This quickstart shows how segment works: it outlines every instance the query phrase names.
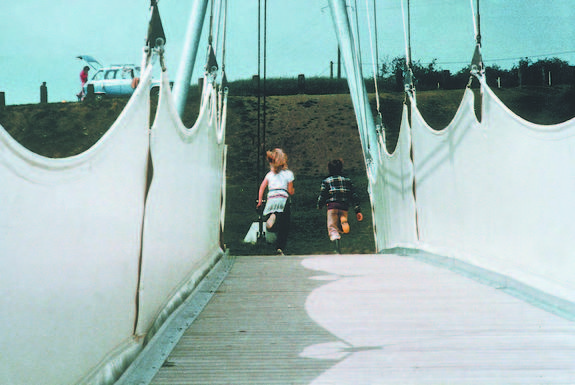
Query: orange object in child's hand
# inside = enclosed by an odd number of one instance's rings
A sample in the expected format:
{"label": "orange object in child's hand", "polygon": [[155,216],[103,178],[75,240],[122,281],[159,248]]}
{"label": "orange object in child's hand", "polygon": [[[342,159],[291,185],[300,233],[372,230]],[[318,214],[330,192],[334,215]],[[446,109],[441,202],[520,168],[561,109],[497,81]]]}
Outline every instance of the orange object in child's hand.
{"label": "orange object in child's hand", "polygon": [[362,213],[357,213],[356,215],[357,221],[360,221],[360,223],[363,219],[363,217]]}

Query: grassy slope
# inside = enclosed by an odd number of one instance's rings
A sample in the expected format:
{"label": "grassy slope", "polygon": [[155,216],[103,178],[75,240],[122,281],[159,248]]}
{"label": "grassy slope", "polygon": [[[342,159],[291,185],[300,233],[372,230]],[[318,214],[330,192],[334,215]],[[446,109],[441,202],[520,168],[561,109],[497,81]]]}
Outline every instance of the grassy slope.
{"label": "grassy slope", "polygon": [[[292,229],[287,252],[293,254],[317,254],[331,251],[325,228],[325,210],[315,210],[315,203],[321,179],[324,175],[327,161],[333,158],[343,158],[346,170],[356,183],[361,195],[365,220],[361,224],[351,219],[352,232],[344,238],[343,252],[363,253],[374,252],[374,245],[364,166],[353,108],[349,95],[294,95],[267,98],[265,148],[282,147],[290,157],[290,167],[296,175],[296,194],[293,200]],[[115,120],[126,103],[125,99],[112,99],[94,103],[76,103],[11,106],[0,112],[0,122],[16,140],[33,151],[49,157],[64,157],[80,153],[95,143]],[[254,207],[260,178],[266,170],[257,168],[257,98],[230,96],[226,141],[228,145],[228,194],[225,241],[233,254],[268,254],[274,252],[270,245],[251,246],[241,242],[250,225],[257,217]],[[575,116],[575,93],[568,87],[549,88],[524,88],[496,90],[500,98],[514,111],[524,118],[540,124],[559,123]],[[463,90],[422,92],[418,93],[418,105],[423,115],[432,127],[439,129],[448,124],[459,106]],[[384,122],[389,130],[388,137],[394,139],[400,122],[403,94],[382,94],[381,100]],[[193,125],[199,102],[192,97],[183,120],[189,126]]]}

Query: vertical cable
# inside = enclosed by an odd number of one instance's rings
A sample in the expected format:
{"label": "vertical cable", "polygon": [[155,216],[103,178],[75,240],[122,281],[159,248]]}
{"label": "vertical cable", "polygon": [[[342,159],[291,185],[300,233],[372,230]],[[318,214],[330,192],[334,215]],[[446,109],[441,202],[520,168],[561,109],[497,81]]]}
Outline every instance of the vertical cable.
{"label": "vertical cable", "polygon": [[409,65],[410,61],[410,52],[409,43],[408,28],[406,20],[404,5],[404,1],[400,0],[401,2],[402,15],[402,19],[404,30],[404,41],[405,47],[406,61],[406,65]]}
{"label": "vertical cable", "polygon": [[375,58],[377,67],[379,73],[379,63],[378,44],[378,30],[377,25],[378,27],[377,20],[377,15],[376,0],[373,0],[374,18],[374,22],[375,42],[376,42],[375,47]]}
{"label": "vertical cable", "polygon": [[481,48],[481,38],[482,40],[481,33],[480,12],[479,5],[480,7],[480,0],[477,0],[477,43]]}
{"label": "vertical cable", "polygon": [[227,24],[227,14],[228,4],[227,0],[224,0],[224,10],[223,23],[222,52],[222,72],[226,73],[225,72],[225,66],[226,50],[226,46]]}
{"label": "vertical cable", "polygon": [[410,0],[407,0],[407,6],[408,22],[407,20],[408,27],[407,32],[408,30],[408,54],[410,59],[410,63],[409,64],[411,68],[411,59],[412,55],[411,48],[411,15],[410,8],[411,10],[410,4]]}
{"label": "vertical cable", "polygon": [[267,0],[264,0],[264,28],[263,51],[263,127],[262,138],[263,142],[262,153],[262,158],[266,149],[266,118],[267,108],[266,97],[267,91],[266,87],[267,73]]}
{"label": "vertical cable", "polygon": [[476,40],[477,41],[478,32],[477,29],[477,24],[475,12],[473,4],[473,0],[470,0],[470,7],[472,15],[472,23],[474,30],[474,37]]}
{"label": "vertical cable", "polygon": [[[366,16],[368,28],[369,37],[371,53],[372,57],[372,68],[374,81],[376,104],[378,114],[380,114],[380,104],[378,87],[377,78],[377,60],[374,56],[375,52],[373,39],[372,36],[373,32],[372,31],[371,22],[369,14],[369,7],[368,0],[366,0]],[[375,44],[377,46],[377,39]],[[375,7],[374,9],[374,15],[375,13]]]}
{"label": "vertical cable", "polygon": [[261,120],[260,102],[261,90],[261,24],[261,0],[258,0],[258,39],[257,46],[258,55],[257,86],[257,170],[256,189],[260,190],[259,189],[259,185],[261,178],[260,172],[262,168],[261,155]]}

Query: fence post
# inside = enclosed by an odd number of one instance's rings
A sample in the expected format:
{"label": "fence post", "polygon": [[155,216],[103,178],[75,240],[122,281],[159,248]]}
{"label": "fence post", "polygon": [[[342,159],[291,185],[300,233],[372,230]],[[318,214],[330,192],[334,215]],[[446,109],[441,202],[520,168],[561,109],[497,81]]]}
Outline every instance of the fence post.
{"label": "fence post", "polygon": [[87,87],[87,93],[86,97],[89,99],[93,99],[95,92],[94,88],[94,84],[88,84]]}
{"label": "fence post", "polygon": [[260,93],[260,76],[258,75],[253,75],[252,78],[252,84],[253,94],[255,95],[259,95]]}
{"label": "fence post", "polygon": [[298,93],[304,94],[305,92],[305,75],[303,74],[299,74],[298,77]]}
{"label": "fence post", "polygon": [[44,81],[40,87],[40,103],[45,104],[48,102],[48,95],[46,83]]}

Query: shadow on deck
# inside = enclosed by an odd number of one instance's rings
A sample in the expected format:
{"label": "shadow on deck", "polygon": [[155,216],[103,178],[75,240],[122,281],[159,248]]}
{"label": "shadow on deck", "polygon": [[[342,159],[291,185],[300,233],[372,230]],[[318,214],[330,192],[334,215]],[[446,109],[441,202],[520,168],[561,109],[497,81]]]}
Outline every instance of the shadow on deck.
{"label": "shadow on deck", "polygon": [[402,384],[569,383],[575,376],[575,322],[553,314],[510,295],[499,287],[483,284],[435,263],[393,254],[378,255],[268,256],[224,258],[202,284],[198,290],[166,324],[118,384]]}

